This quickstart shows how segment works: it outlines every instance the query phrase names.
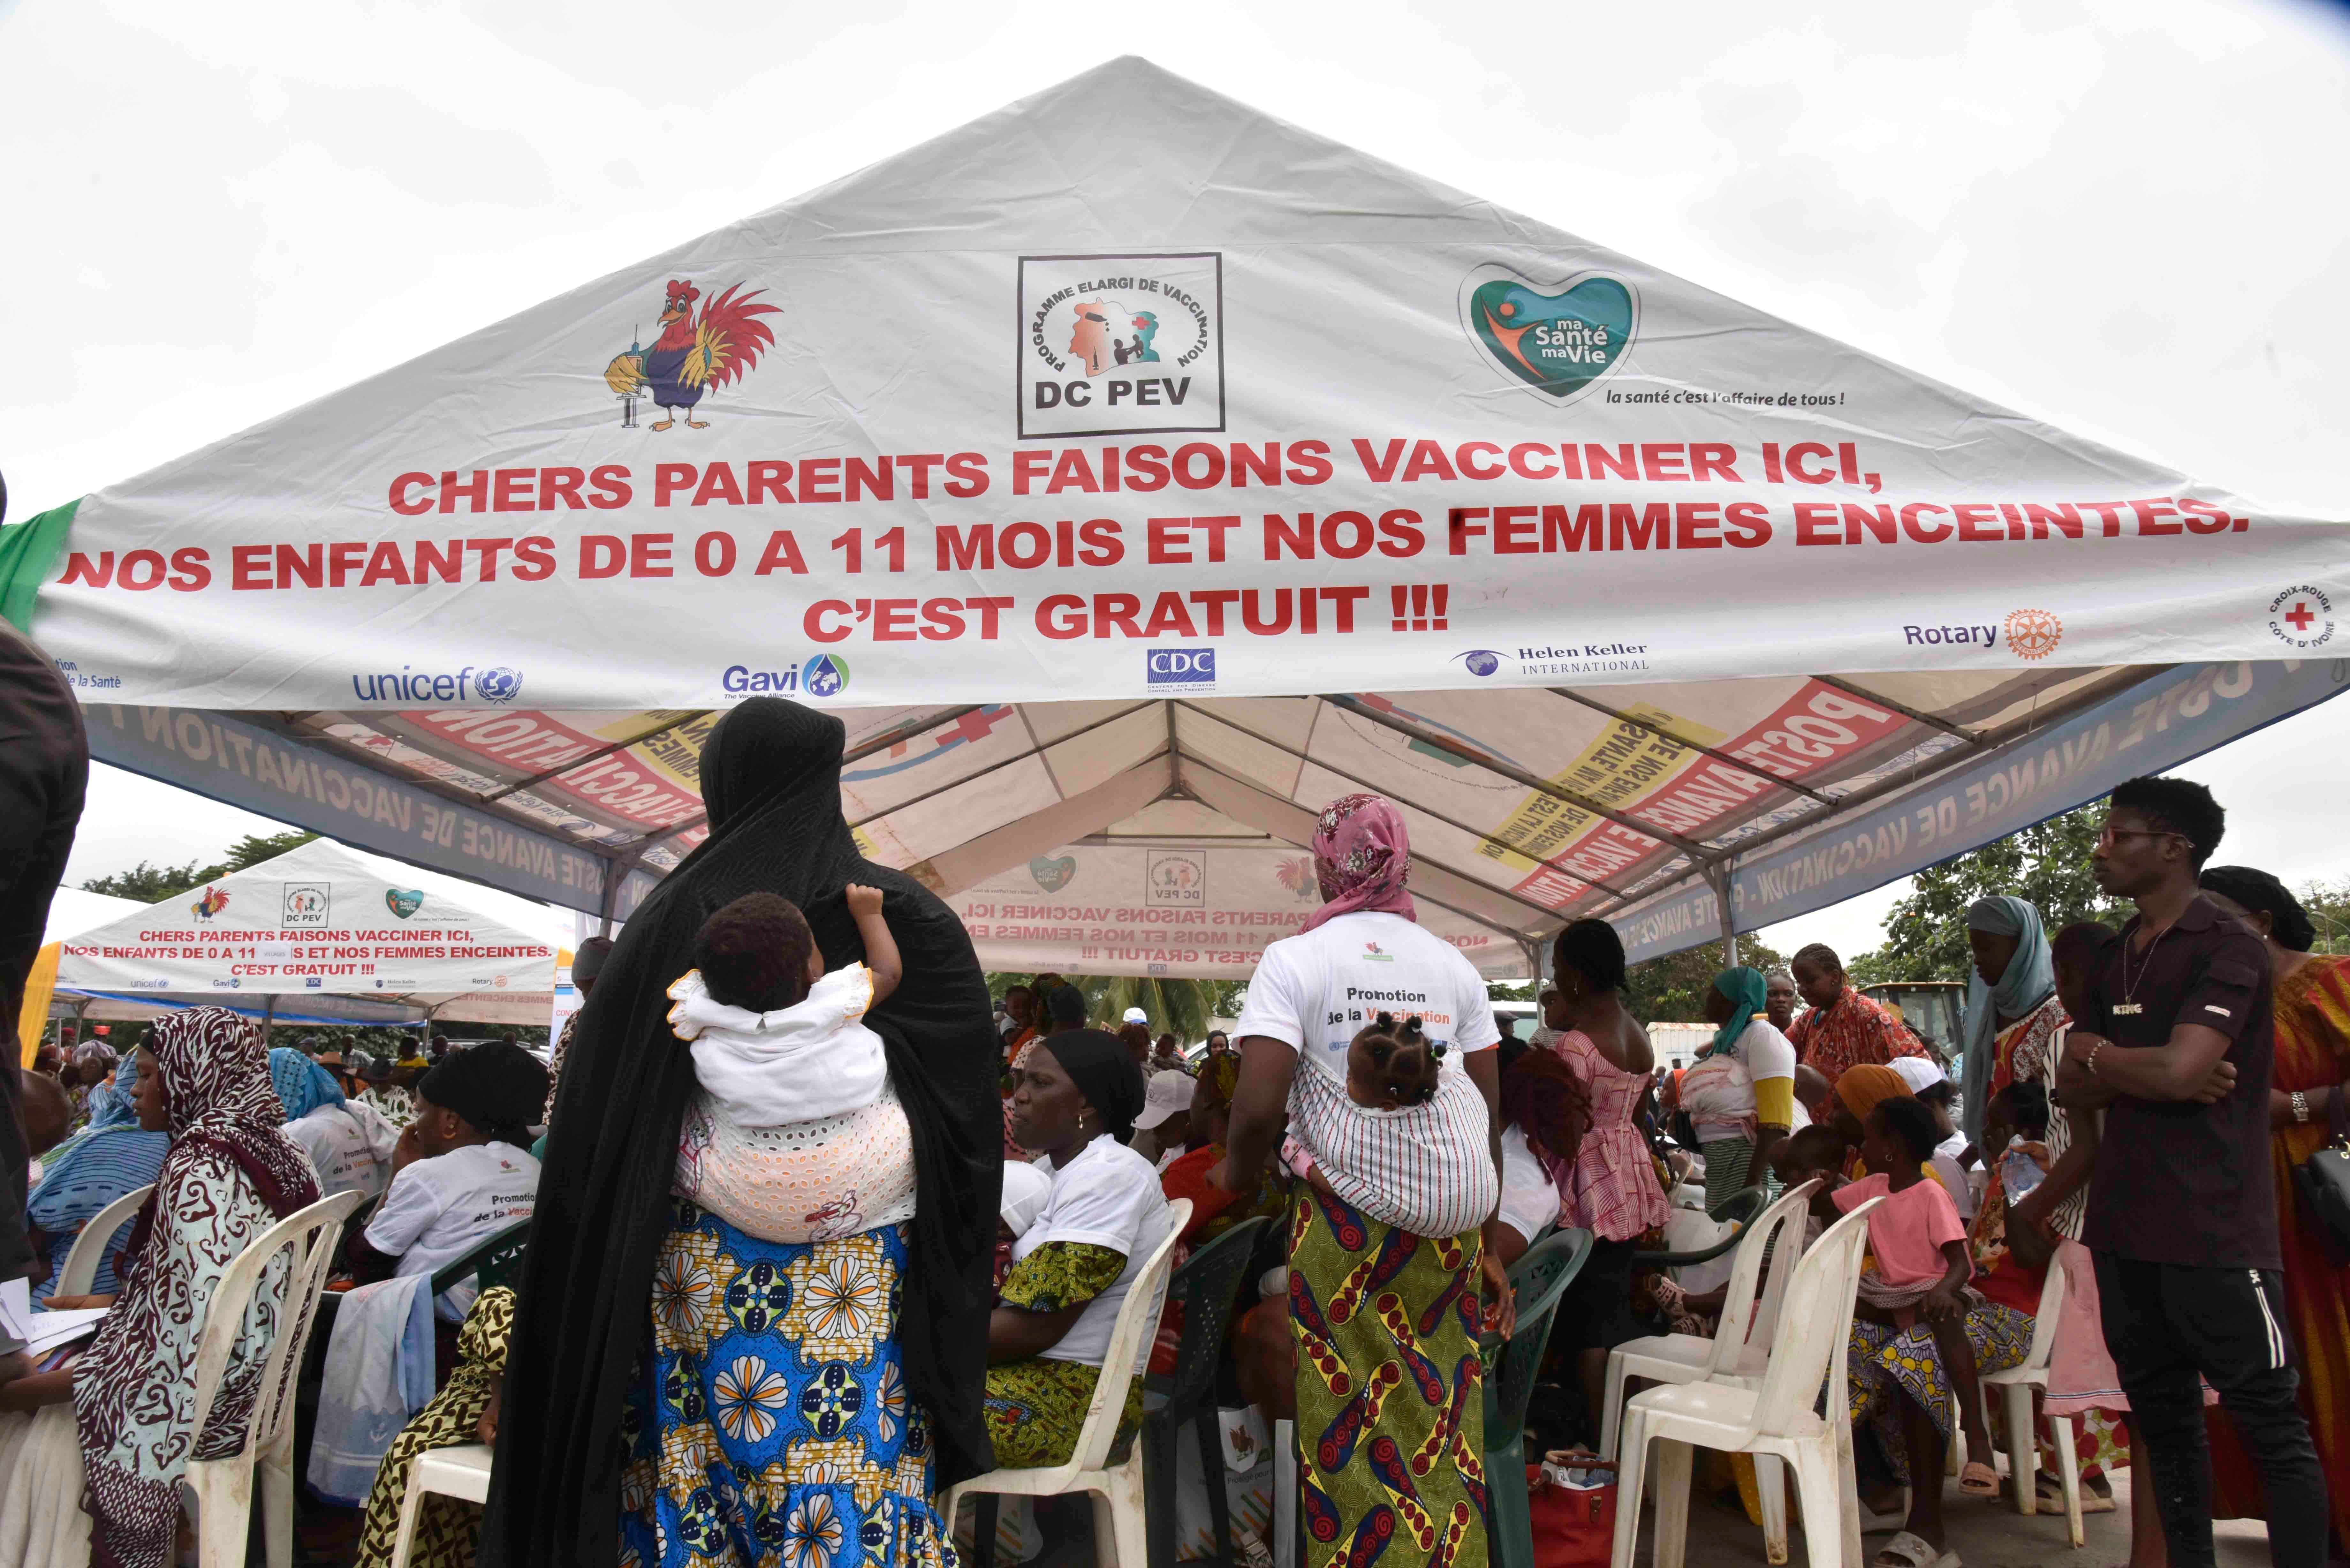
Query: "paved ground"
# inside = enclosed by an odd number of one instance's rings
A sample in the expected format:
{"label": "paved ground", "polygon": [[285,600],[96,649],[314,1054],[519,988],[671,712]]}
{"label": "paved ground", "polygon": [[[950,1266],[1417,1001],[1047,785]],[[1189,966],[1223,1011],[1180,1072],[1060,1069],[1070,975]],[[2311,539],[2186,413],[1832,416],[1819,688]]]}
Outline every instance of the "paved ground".
{"label": "paved ground", "polygon": [[[1952,1481],[1946,1493],[1945,1515],[1950,1528],[1950,1546],[1960,1553],[1962,1568],[2104,1568],[2126,1563],[2129,1551],[2127,1477],[2116,1477],[2116,1511],[2084,1518],[2088,1544],[2077,1552],[2070,1549],[2064,1515],[2022,1517],[2002,1499],[1997,1505],[1960,1496]],[[1749,1523],[1731,1493],[1711,1499],[1701,1492],[1692,1498],[1687,1563],[1693,1568],[1767,1563],[1760,1531]],[[2225,1568],[2251,1568],[2269,1563],[2264,1525],[2256,1521],[2224,1521],[2215,1527],[2218,1562]],[[1636,1564],[1642,1568],[1653,1562],[1653,1511],[1645,1519]],[[1790,1568],[1809,1568],[1805,1540],[1799,1529],[1791,1540]],[[1864,1544],[1872,1557],[1891,1532],[1868,1534]]]}

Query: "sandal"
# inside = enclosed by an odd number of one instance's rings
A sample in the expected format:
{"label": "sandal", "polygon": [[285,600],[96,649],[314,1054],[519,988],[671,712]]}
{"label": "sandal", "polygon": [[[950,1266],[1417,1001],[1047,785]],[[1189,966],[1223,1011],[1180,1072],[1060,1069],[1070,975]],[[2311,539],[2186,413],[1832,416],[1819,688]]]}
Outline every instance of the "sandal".
{"label": "sandal", "polygon": [[[2064,1500],[2060,1478],[2043,1471],[2035,1477],[2035,1508],[2039,1512],[2060,1513],[2064,1512]],[[2098,1492],[2085,1479],[2080,1489],[2080,1505],[2083,1515],[2115,1512],[2117,1506],[2111,1491]]]}
{"label": "sandal", "polygon": [[1894,1537],[1873,1559],[1873,1568],[1960,1568],[1960,1560],[1955,1550],[1939,1553],[1921,1537],[1911,1532],[1904,1531]]}
{"label": "sandal", "polygon": [[2000,1489],[1997,1474],[1991,1466],[1978,1460],[1969,1462],[1962,1468],[1959,1480],[1959,1488],[1962,1495],[1987,1500],[1998,1499]]}

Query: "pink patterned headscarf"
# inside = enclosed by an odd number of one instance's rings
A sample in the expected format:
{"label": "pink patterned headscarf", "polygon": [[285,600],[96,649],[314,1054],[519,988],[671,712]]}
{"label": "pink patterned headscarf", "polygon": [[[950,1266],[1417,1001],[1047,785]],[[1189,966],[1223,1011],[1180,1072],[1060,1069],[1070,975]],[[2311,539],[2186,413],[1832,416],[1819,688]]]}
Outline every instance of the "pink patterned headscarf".
{"label": "pink patterned headscarf", "polygon": [[1405,888],[1409,868],[1409,837],[1404,821],[1395,807],[1379,796],[1361,793],[1330,802],[1318,818],[1312,844],[1320,891],[1326,902],[1305,922],[1304,929],[1312,929],[1336,917],[1358,911],[1388,912],[1416,920],[1416,905]]}

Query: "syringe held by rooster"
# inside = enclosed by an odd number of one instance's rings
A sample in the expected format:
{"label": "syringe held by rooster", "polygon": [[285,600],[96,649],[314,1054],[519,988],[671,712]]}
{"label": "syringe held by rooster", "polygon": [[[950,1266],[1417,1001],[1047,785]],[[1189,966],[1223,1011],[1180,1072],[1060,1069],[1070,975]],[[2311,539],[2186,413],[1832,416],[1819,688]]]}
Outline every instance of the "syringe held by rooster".
{"label": "syringe held by rooster", "polygon": [[649,427],[655,431],[670,430],[681,416],[690,429],[706,429],[708,421],[691,417],[696,406],[710,389],[724,385],[748,372],[775,340],[771,328],[757,317],[779,312],[776,306],[755,303],[764,290],[738,296],[742,284],[734,285],[705,302],[697,316],[693,307],[702,292],[688,280],[670,281],[666,306],[659,319],[661,333],[649,349],[635,345],[611,360],[605,376],[608,386],[624,399],[648,395],[668,416]]}

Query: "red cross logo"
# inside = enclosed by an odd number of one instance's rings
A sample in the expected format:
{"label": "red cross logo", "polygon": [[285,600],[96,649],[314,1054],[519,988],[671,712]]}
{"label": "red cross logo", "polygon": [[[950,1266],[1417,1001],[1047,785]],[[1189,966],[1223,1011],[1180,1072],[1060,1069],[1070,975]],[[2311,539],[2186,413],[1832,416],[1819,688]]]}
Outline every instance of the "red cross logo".
{"label": "red cross logo", "polygon": [[2286,613],[2283,618],[2293,625],[2297,632],[2306,632],[2313,622],[2317,618],[2305,600],[2296,600],[2293,609]]}
{"label": "red cross logo", "polygon": [[958,741],[974,742],[988,738],[994,727],[1011,715],[1013,710],[1007,705],[996,705],[962,715],[953,725],[941,732],[934,737],[938,744],[945,745]]}

